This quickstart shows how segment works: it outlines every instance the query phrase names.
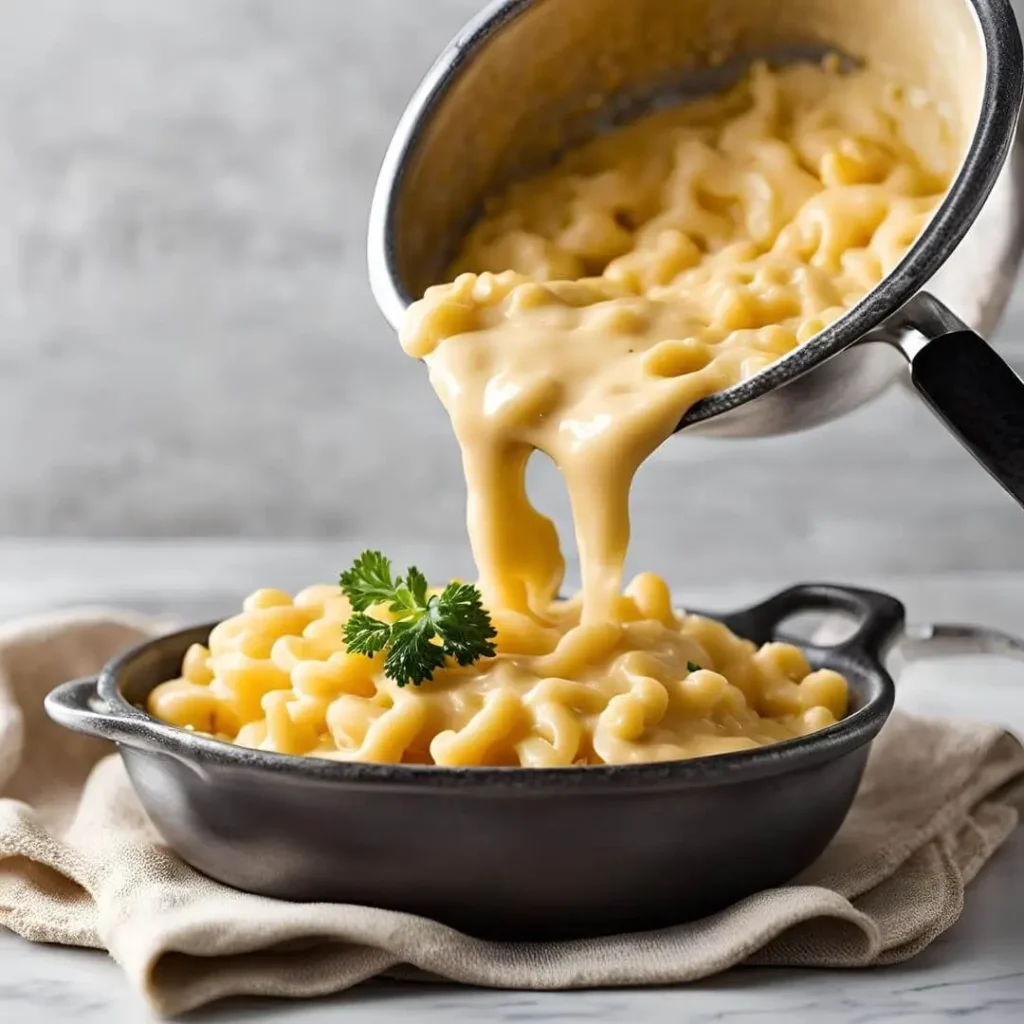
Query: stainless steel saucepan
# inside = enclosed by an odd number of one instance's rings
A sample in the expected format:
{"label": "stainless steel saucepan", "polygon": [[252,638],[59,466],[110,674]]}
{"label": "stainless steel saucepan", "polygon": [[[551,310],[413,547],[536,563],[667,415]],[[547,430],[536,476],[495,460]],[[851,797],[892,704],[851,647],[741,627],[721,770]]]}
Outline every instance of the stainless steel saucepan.
{"label": "stainless steel saucepan", "polygon": [[940,208],[899,266],[855,307],[820,334],[753,378],[699,402],[683,418],[678,429],[720,436],[756,436],[792,431],[833,419],[869,400],[902,376],[908,380],[954,434],[1018,501],[1024,505],[1024,384],[977,332],[991,332],[1003,310],[1022,253],[1024,168],[1012,152],[1022,95],[1022,43],[1009,0],[626,0],[497,0],[461,31],[427,74],[396,130],[377,183],[369,229],[369,262],[372,287],[385,317],[396,327],[410,301],[439,280],[485,197],[511,180],[547,166],[562,149],[660,103],[726,87],[756,57],[781,62],[835,52],[878,68],[928,92],[949,112],[962,154],[961,169]]}

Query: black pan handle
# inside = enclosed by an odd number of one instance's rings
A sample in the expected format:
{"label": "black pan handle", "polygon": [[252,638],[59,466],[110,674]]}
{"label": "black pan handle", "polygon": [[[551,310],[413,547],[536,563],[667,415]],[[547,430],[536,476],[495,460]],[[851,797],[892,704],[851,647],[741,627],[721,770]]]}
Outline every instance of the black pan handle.
{"label": "black pan handle", "polygon": [[969,329],[932,296],[923,293],[910,302],[901,315],[901,325],[906,332],[898,345],[910,362],[911,380],[914,388],[943,423],[994,478],[1022,505],[1024,505],[1024,383],[1004,360],[978,335]]}
{"label": "black pan handle", "polygon": [[[759,643],[777,639],[788,640],[804,649],[858,656],[880,665],[889,647],[902,633],[905,620],[905,609],[901,602],[889,595],[871,590],[825,584],[800,584],[783,591],[754,606],[729,616],[718,617],[739,635]],[[828,612],[841,611],[853,616],[859,624],[850,638],[832,646],[819,648],[803,640],[787,638],[779,627],[792,616],[813,611]]]}
{"label": "black pan handle", "polygon": [[122,737],[123,731],[119,718],[111,714],[97,692],[98,680],[95,676],[73,680],[62,684],[49,693],[44,700],[45,711],[52,720],[73,731],[115,741]]}

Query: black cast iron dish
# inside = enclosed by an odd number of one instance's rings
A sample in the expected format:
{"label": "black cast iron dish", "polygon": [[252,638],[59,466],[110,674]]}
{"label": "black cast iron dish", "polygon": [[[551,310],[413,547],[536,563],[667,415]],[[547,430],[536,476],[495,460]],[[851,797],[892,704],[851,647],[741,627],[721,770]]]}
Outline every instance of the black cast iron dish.
{"label": "black cast iron dish", "polygon": [[849,679],[853,709],[842,722],[810,736],[748,752],[660,764],[543,769],[433,767],[345,763],[249,750],[169,726],[138,709],[155,685],[177,675],[188,645],[206,640],[211,626],[198,627],[148,642],[110,663],[97,678],[64,683],[46,698],[48,715],[65,727],[116,741],[134,787],[151,819],[173,849],[196,869],[236,888],[291,900],[348,902],[422,914],[485,937],[546,939],[650,929],[704,916],[762,889],[786,883],[816,858],[836,833],[854,799],[870,746],[892,709],[895,688],[880,659],[902,628],[905,610],[897,600],[875,592],[825,585],[801,585],[737,613],[715,616],[737,633],[761,644],[778,636],[787,619],[811,610],[842,611],[859,619],[855,635],[833,648],[802,645],[812,665],[834,667]]}

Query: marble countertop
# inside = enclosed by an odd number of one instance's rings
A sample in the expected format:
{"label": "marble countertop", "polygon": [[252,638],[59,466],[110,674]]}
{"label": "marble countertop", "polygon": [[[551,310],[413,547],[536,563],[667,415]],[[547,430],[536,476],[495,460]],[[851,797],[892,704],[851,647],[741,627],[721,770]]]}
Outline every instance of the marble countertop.
{"label": "marble countertop", "polygon": [[[963,917],[952,930],[912,962],[894,967],[861,971],[741,970],[680,988],[544,993],[474,990],[445,985],[372,983],[339,996],[302,1002],[243,1000],[226,1002],[187,1017],[194,1022],[268,1022],[294,1024],[343,1019],[348,1024],[384,1020],[442,1024],[476,1021],[599,1022],[737,1021],[920,1022],[967,1018],[986,1022],[1015,1021],[1024,1018],[1024,914],[1024,833],[1021,829],[970,887]],[[83,543],[0,542],[0,618],[71,604],[119,605],[194,621],[230,610],[245,592],[260,583],[292,587],[329,575],[360,543],[352,542],[278,544],[245,542]],[[125,1024],[151,1018],[112,960],[94,951],[34,946],[9,933],[0,933],[0,1021],[23,1024]],[[890,591],[905,600],[912,621],[970,621],[1024,633],[1019,611],[1024,605],[1024,573],[1004,573],[866,577],[855,581]],[[965,714],[971,706],[995,707],[1005,723],[1024,733],[1024,664],[975,657],[911,666],[901,678],[900,701],[906,708]],[[775,579],[685,591],[680,596],[688,604],[722,609],[759,596],[787,581]],[[394,550],[397,558],[416,558],[427,570],[456,572],[466,557],[463,551],[408,545]],[[670,568],[670,578],[684,579],[681,565]]]}

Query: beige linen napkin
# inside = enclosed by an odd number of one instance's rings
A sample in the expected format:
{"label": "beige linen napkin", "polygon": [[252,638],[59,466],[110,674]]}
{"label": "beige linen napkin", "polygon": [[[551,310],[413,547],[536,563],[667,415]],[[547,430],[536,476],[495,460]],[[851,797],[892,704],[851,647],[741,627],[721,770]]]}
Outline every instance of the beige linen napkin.
{"label": "beige linen napkin", "polygon": [[30,940],[106,948],[157,1012],[174,1015],[229,994],[307,996],[338,991],[383,972],[418,972],[474,985],[544,989],[685,982],[743,963],[858,967],[895,962],[913,956],[951,925],[961,913],[965,886],[1015,827],[1024,769],[1024,749],[1001,729],[894,716],[877,743],[861,791],[843,829],[820,860],[789,886],[760,893],[708,919],[646,934],[550,944],[507,944],[479,941],[422,918],[358,906],[287,903],[234,891],[193,872],[161,842],[136,801],[119,760],[104,743],[67,732],[45,719],[43,694],[63,680],[93,672],[107,657],[146,634],[154,625],[122,614],[71,613],[0,628],[0,923]]}

